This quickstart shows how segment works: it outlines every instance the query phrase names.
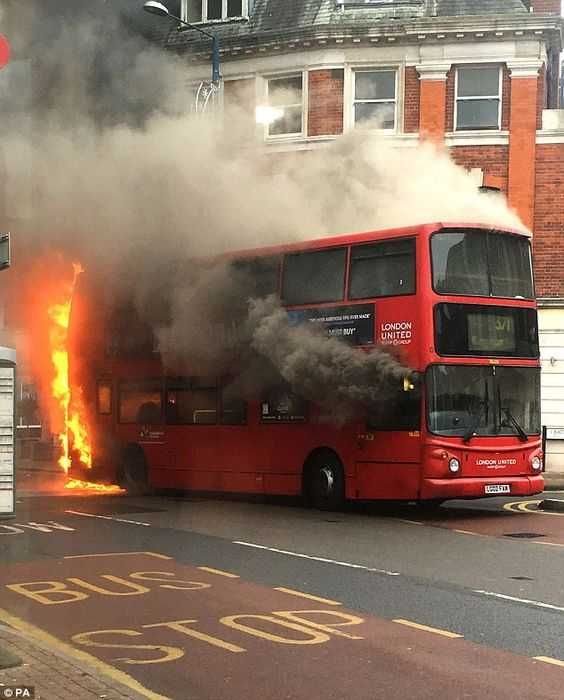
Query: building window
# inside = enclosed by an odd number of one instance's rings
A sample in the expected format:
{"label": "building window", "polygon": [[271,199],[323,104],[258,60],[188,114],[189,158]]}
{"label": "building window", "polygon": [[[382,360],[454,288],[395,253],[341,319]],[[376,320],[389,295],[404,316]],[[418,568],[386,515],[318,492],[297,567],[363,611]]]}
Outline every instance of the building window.
{"label": "building window", "polygon": [[502,75],[500,66],[481,66],[477,67],[458,68],[456,72],[456,93],[455,130],[496,129],[501,129],[501,109]]}
{"label": "building window", "polygon": [[249,0],[182,0],[182,12],[181,17],[186,21],[191,23],[204,21],[216,21],[227,20],[233,18],[246,17],[248,13]]}
{"label": "building window", "polygon": [[375,121],[379,128],[392,131],[396,126],[397,70],[355,70],[354,75],[354,124],[358,125],[368,121]]}
{"label": "building window", "polygon": [[271,115],[267,128],[268,136],[284,136],[299,135],[303,133],[303,75],[298,75],[273,78],[267,80],[268,107]]}

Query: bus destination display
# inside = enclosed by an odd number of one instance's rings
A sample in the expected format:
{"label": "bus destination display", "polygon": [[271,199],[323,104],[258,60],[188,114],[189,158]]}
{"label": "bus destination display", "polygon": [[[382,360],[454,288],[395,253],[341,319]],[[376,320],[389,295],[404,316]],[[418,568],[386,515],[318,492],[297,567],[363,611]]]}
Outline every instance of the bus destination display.
{"label": "bus destination display", "polygon": [[495,352],[514,353],[516,348],[516,340],[514,319],[512,315],[485,313],[469,313],[467,317],[468,329],[468,347],[471,352]]}

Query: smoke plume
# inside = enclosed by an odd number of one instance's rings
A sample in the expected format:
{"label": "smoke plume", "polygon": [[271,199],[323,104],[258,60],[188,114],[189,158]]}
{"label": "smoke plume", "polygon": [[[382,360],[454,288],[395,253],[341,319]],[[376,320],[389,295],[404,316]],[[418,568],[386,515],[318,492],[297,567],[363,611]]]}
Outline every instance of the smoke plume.
{"label": "smoke plume", "polygon": [[[383,394],[388,383],[406,372],[398,360],[384,351],[359,354],[341,343],[289,325],[284,312],[274,301],[261,297],[227,265],[205,266],[200,259],[236,250],[332,235],[436,221],[462,221],[521,227],[518,217],[500,200],[479,195],[473,178],[450,160],[447,152],[430,144],[401,146],[366,129],[354,131],[311,153],[270,154],[248,111],[227,103],[223,117],[191,113],[190,69],[118,21],[111,3],[91,0],[18,2],[4,0],[1,29],[16,48],[13,66],[0,73],[3,118],[12,107],[10,119],[4,119],[0,141],[6,179],[0,185],[0,226],[12,228],[16,250],[37,259],[54,249],[79,260],[111,295],[132,299],[139,313],[156,331],[167,366],[194,368],[212,364],[227,371],[239,361],[244,369],[241,382],[276,374],[306,396],[324,403],[369,402]],[[25,97],[14,75],[28,65],[28,93]]]}

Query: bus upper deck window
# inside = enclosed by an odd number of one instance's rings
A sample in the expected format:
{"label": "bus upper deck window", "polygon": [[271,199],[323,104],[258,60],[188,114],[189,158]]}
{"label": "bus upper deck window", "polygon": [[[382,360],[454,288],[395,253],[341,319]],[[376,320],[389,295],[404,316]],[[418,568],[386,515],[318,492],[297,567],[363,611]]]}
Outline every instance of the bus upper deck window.
{"label": "bus upper deck window", "polygon": [[350,294],[350,299],[362,299],[374,297],[415,294],[415,239],[389,240],[366,245],[353,246],[351,253]]}
{"label": "bus upper deck window", "polygon": [[282,298],[285,303],[294,305],[340,301],[344,298],[346,248],[334,248],[309,252],[286,254],[284,265]]}

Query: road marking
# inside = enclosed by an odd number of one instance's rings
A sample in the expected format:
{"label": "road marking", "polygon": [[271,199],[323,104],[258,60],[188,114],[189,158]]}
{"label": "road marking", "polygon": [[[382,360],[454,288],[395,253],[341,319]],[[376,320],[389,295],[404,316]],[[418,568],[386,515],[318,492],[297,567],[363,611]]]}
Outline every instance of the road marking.
{"label": "road marking", "polygon": [[229,578],[240,578],[239,576],[232,573],[213,568],[204,566],[199,566],[198,569],[206,572]]}
{"label": "road marking", "polygon": [[564,661],[561,660],[543,656],[535,656],[537,657],[533,657],[533,659],[547,663],[559,666],[564,667]]}
{"label": "road marking", "polygon": [[504,504],[503,508],[512,512],[526,513],[531,514],[548,515],[564,517],[564,513],[534,509],[530,506],[538,506],[541,502],[541,500],[534,500],[536,501],[514,502]]}
{"label": "road marking", "polygon": [[143,522],[113,517],[111,516],[106,516],[77,511],[69,510],[64,511],[69,514],[86,517],[108,520],[121,523],[132,524],[141,526],[150,527],[152,524]]}
{"label": "road marking", "polygon": [[564,544],[562,543],[557,543],[542,541],[537,541],[534,543],[538,544],[550,546],[563,547],[564,547]]}
{"label": "road marking", "polygon": [[463,534],[475,536],[485,536],[480,533],[459,529],[454,529],[453,531],[458,533]]}
{"label": "road marking", "polygon": [[56,649],[61,653],[71,657],[82,664],[88,664],[99,673],[118,682],[149,700],[172,700],[168,697],[156,693],[146,688],[133,678],[124,672],[115,668],[86,652],[79,650],[55,637],[49,633],[19,618],[0,608],[0,621],[14,628],[43,645]]}
{"label": "road marking", "polygon": [[[0,535],[25,534],[29,530],[44,533],[53,533],[54,531],[75,532],[75,529],[65,525],[62,525],[54,521],[49,521],[45,523],[39,523],[35,522],[21,523],[16,522],[9,525],[0,525]],[[25,530],[21,528],[27,528]]]}
{"label": "road marking", "polygon": [[156,558],[168,560],[172,560],[174,558],[169,556],[157,553],[146,551],[137,551],[133,552],[124,552],[102,553],[90,554],[74,555],[70,555],[64,556],[64,559],[92,558],[109,557],[117,556],[122,557],[122,556],[143,555],[150,556]]}
{"label": "road marking", "polygon": [[408,524],[418,525],[420,526],[424,525],[424,523],[420,521],[415,521],[407,519],[403,519],[400,518],[396,519],[400,522],[402,522]]}
{"label": "road marking", "polygon": [[159,628],[164,627],[169,628],[181,633],[212,645],[234,653],[241,653],[246,652],[245,648],[239,646],[210,635],[198,631],[185,626],[198,621],[191,619],[161,623],[149,624],[141,626],[145,629]]}
{"label": "road marking", "polygon": [[551,609],[560,612],[564,612],[564,607],[558,606],[540,601],[520,598],[494,592],[479,590],[475,590],[472,592],[491,597],[493,597],[538,607],[545,609]]}
{"label": "road marking", "polygon": [[340,606],[342,603],[335,601],[306,593],[283,587],[275,587],[274,590],[285,593],[305,598],[321,603],[329,605]]}
{"label": "road marking", "polygon": [[428,632],[440,635],[449,638],[463,638],[463,635],[446,630],[444,630],[403,619],[393,619],[392,621],[399,624],[414,628],[419,630]]}
{"label": "road marking", "polygon": [[370,572],[384,574],[390,576],[399,576],[402,575],[398,572],[369,567],[363,565],[335,560],[327,558],[309,555],[275,548],[258,544],[241,541],[233,541],[233,544],[270,551],[275,553],[322,562],[350,568],[364,570]]}

